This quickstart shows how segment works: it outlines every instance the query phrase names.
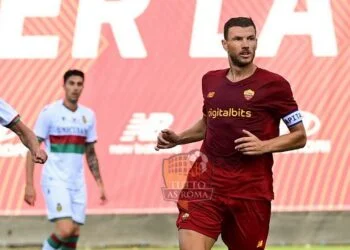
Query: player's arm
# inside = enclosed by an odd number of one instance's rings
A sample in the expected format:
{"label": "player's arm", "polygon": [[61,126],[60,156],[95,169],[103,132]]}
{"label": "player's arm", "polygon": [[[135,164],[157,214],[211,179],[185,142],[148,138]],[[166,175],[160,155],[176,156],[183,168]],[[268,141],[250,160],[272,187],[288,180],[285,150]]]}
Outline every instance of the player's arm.
{"label": "player's arm", "polygon": [[[32,206],[35,204],[36,196],[35,188],[34,183],[34,175],[35,161],[33,161],[33,155],[28,152],[26,157],[26,161],[25,165],[26,169],[26,181],[25,194],[24,198],[25,202]],[[35,125],[34,128],[35,133],[37,136],[34,135],[35,141],[38,145],[38,148],[40,148],[40,143],[49,137],[50,121],[51,121],[50,117],[50,113],[47,107],[45,107],[40,113]],[[44,151],[43,152],[46,154]]]}
{"label": "player's arm", "polygon": [[266,153],[280,152],[292,150],[301,148],[305,146],[306,144],[307,139],[305,129],[303,123],[299,123],[289,128],[289,133],[285,135],[282,135],[278,137],[265,141],[264,146]]}
{"label": "player's arm", "polygon": [[171,148],[177,145],[186,144],[203,140],[205,136],[206,130],[206,119],[207,119],[205,115],[203,115],[202,119],[196,122],[193,126],[179,134],[177,134],[171,130],[165,129],[160,132],[157,139],[157,143],[156,150],[163,149]]}
{"label": "player's arm", "polygon": [[103,181],[100,172],[99,164],[94,145],[96,144],[94,143],[86,143],[86,158],[88,166],[95,180],[100,191],[100,197],[101,201],[105,201],[107,199],[106,196]]}
{"label": "player's arm", "polygon": [[177,142],[178,146],[180,144],[186,144],[203,140],[205,136],[206,130],[206,119],[207,119],[205,115],[203,115],[202,119],[201,119],[197,122],[190,128],[186,130],[179,134],[179,138]]}
{"label": "player's arm", "polygon": [[17,134],[23,144],[30,150],[31,154],[31,158],[33,162],[37,163],[41,163],[41,164],[45,162],[47,158],[45,151],[41,150],[37,138],[33,132],[33,131],[28,128],[24,123],[19,120],[15,122],[14,122],[7,127],[13,131],[13,132]]}
{"label": "player's arm", "polygon": [[[29,151],[26,156],[26,161],[25,165],[26,169],[26,179],[25,192],[24,199],[26,203],[32,206],[36,205],[35,204],[36,198],[36,193],[34,185],[34,173],[35,163],[33,160],[32,154]],[[37,138],[39,146],[43,139],[39,138]]]}
{"label": "player's arm", "polygon": [[236,144],[235,149],[241,152],[246,155],[258,155],[266,153],[280,152],[292,150],[304,147],[307,141],[305,129],[302,123],[299,123],[289,128],[290,133],[273,138],[269,140],[261,140],[253,134],[247,130],[243,130],[243,133],[247,135],[236,140],[235,141]]}

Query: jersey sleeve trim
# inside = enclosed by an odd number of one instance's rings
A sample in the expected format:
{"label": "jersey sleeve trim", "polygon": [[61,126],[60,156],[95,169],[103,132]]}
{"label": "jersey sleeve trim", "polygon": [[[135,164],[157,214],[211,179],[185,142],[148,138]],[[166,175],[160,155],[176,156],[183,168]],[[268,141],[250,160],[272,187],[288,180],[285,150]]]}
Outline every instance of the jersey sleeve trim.
{"label": "jersey sleeve trim", "polygon": [[37,138],[38,142],[42,142],[46,140],[45,139],[41,137],[37,136]]}
{"label": "jersey sleeve trim", "polygon": [[97,143],[97,139],[90,141],[86,141],[86,144],[92,144]]}
{"label": "jersey sleeve trim", "polygon": [[6,128],[9,128],[16,124],[20,121],[20,116],[18,115],[16,115],[9,124],[5,125]]}

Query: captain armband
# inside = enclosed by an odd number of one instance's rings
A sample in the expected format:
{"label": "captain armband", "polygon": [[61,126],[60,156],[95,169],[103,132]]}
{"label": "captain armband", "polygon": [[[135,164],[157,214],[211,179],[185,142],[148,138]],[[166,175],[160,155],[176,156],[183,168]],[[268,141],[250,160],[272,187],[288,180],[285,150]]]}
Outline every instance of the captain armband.
{"label": "captain armband", "polygon": [[296,111],[295,111],[289,114],[282,118],[287,127],[291,127],[301,122],[302,122],[302,116],[300,111],[298,110]]}

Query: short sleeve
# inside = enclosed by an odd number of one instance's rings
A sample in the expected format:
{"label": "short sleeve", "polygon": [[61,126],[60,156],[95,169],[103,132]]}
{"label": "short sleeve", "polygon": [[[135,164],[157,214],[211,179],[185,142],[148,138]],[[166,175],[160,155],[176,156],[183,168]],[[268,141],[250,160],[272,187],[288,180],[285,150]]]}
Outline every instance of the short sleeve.
{"label": "short sleeve", "polygon": [[19,120],[19,116],[15,109],[5,101],[2,99],[0,99],[0,123],[2,126],[9,127],[16,121]]}
{"label": "short sleeve", "polygon": [[270,101],[270,105],[277,117],[278,118],[283,120],[287,127],[291,127],[301,122],[302,122],[302,117],[298,108],[298,106],[295,100],[289,83],[285,79],[280,81],[276,82],[270,84],[271,97]]}
{"label": "short sleeve", "polygon": [[88,143],[92,143],[97,141],[96,120],[95,114],[93,112],[91,118],[91,123],[88,129],[87,134],[86,142]]}
{"label": "short sleeve", "polygon": [[50,117],[50,112],[48,108],[46,106],[41,112],[38,117],[38,118],[34,127],[34,132],[36,135],[38,137],[45,140],[46,139],[48,138],[51,120]]}

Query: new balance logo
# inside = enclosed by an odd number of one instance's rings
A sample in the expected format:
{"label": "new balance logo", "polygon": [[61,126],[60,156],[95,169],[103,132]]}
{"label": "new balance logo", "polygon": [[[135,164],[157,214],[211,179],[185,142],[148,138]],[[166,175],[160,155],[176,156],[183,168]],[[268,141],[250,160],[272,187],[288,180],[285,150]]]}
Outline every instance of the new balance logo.
{"label": "new balance logo", "polygon": [[27,152],[27,149],[22,143],[18,142],[10,142],[8,141],[16,138],[15,132],[14,134],[11,130],[10,130],[4,127],[0,126],[0,157],[12,157],[25,156]]}
{"label": "new balance logo", "polygon": [[11,139],[15,138],[15,134],[8,129],[2,126],[0,126],[0,142],[6,141]]}
{"label": "new balance logo", "polygon": [[257,248],[262,248],[264,245],[264,241],[262,240],[260,240],[257,245]]}
{"label": "new balance logo", "polygon": [[141,142],[156,141],[158,134],[162,129],[169,128],[172,123],[174,119],[172,114],[163,112],[165,113],[150,113],[148,117],[145,113],[134,113],[122,135],[120,138],[120,142],[132,142],[137,140]]}
{"label": "new balance logo", "polygon": [[156,146],[157,137],[160,131],[163,129],[169,128],[172,124],[174,120],[174,116],[170,113],[162,112],[154,112],[149,114],[143,113],[134,113],[126,126],[119,139],[119,144],[113,144],[109,145],[109,153],[116,155],[141,154],[161,154],[182,153],[182,148],[183,147],[179,146],[166,150],[155,151],[154,147]]}

